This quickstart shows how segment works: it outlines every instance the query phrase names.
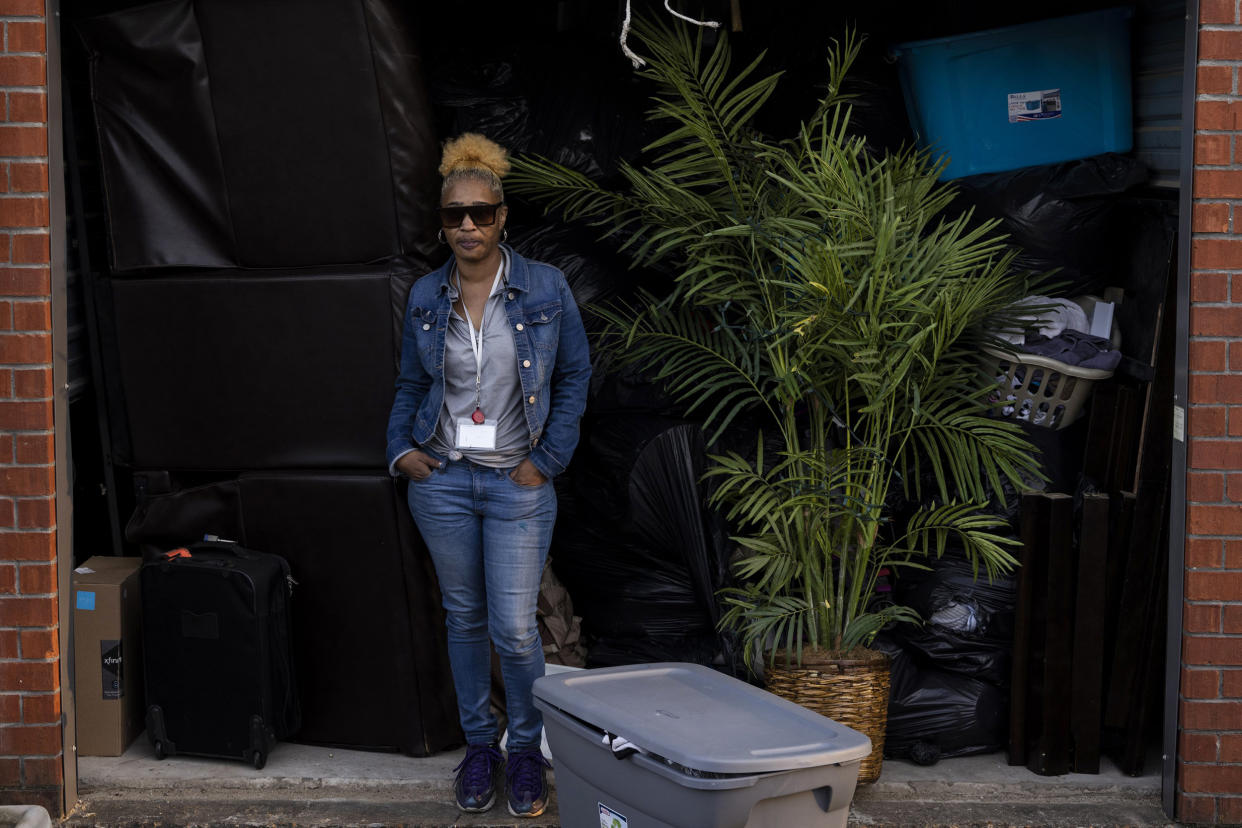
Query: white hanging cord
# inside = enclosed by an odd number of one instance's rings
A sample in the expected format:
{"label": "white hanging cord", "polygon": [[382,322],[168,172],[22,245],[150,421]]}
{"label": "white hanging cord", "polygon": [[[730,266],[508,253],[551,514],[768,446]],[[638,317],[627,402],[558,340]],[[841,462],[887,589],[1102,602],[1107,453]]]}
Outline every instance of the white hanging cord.
{"label": "white hanging cord", "polygon": [[[620,44],[623,54],[630,59],[635,69],[641,68],[646,62],[628,47],[628,37],[630,30],[632,17],[631,0],[626,0],[625,14],[620,39]],[[718,28],[721,24],[716,21],[699,21],[678,12],[671,7],[671,0],[665,0],[664,5],[667,11],[675,17],[684,21],[701,27]]]}

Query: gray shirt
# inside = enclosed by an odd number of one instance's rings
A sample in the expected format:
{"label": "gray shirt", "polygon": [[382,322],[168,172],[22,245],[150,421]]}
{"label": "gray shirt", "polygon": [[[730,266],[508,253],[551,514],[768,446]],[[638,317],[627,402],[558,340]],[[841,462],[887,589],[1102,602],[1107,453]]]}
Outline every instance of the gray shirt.
{"label": "gray shirt", "polygon": [[[505,310],[505,295],[509,264],[507,252],[502,265],[503,275],[488,298],[482,323],[483,341],[482,379],[479,404],[487,420],[495,420],[497,425],[495,450],[461,449],[461,455],[481,465],[494,468],[508,468],[516,465],[530,453],[529,431],[525,418],[514,341]],[[425,447],[446,458],[455,449],[457,418],[469,419],[475,410],[476,396],[476,360],[470,341],[469,323],[454,308],[450,313],[445,339],[444,399],[435,433]],[[454,303],[459,297],[458,279],[455,273],[449,280],[449,298]]]}

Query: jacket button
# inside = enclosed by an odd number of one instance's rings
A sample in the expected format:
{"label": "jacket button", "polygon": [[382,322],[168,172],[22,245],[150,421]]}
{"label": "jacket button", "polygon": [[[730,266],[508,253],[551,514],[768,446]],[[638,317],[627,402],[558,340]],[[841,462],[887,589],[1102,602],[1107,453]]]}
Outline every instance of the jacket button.
{"label": "jacket button", "polygon": [[532,395],[527,399],[530,404],[534,404],[536,400],[536,396]]}
{"label": "jacket button", "polygon": [[531,364],[530,360],[524,360],[522,364],[524,368],[528,368],[532,365]]}
{"label": "jacket button", "polygon": [[507,293],[507,297],[510,301],[511,300],[515,298],[515,293],[511,291]]}
{"label": "jacket button", "polygon": [[521,322],[516,325],[516,330],[518,331],[522,331],[524,330],[524,326]]}
{"label": "jacket button", "polygon": [[424,331],[426,331],[430,330],[430,326],[431,327],[429,323],[424,323],[422,327]]}

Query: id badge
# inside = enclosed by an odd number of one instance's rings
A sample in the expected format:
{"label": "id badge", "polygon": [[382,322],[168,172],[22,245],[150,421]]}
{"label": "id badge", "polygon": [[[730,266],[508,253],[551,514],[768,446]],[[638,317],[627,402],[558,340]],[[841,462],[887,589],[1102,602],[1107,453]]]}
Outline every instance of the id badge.
{"label": "id badge", "polygon": [[474,423],[469,417],[456,419],[456,449],[472,449],[495,450],[497,425],[496,420],[486,420],[481,424]]}

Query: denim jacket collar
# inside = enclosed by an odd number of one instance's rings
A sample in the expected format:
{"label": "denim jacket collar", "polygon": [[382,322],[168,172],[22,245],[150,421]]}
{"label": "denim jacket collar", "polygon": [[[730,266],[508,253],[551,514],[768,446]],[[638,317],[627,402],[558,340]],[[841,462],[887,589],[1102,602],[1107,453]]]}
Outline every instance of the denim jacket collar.
{"label": "denim jacket collar", "polygon": [[[507,245],[500,245],[504,252],[508,257],[509,264],[507,278],[505,284],[507,288],[519,290],[525,293],[528,289],[528,278],[526,260]],[[455,256],[450,255],[449,259],[434,274],[438,282],[440,295],[446,295],[449,289],[450,279],[456,264]]]}

